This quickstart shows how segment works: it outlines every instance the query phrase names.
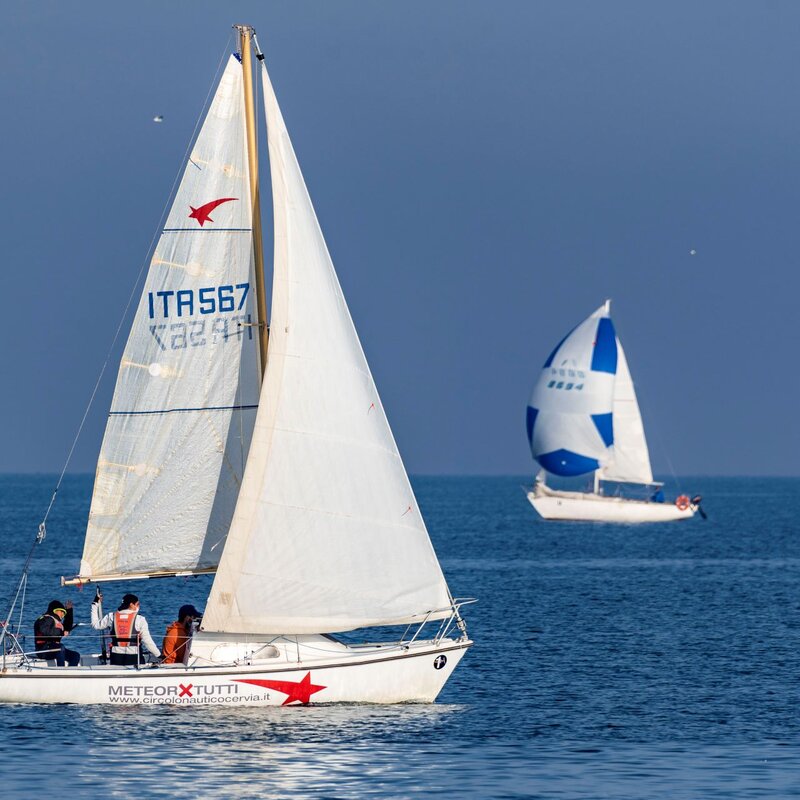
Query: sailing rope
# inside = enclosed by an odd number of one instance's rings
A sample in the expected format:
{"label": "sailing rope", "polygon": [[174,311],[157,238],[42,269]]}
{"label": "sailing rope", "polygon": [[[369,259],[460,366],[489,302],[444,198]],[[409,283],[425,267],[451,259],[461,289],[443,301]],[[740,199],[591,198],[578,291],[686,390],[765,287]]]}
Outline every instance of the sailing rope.
{"label": "sailing rope", "polygon": [[[205,99],[167,197],[158,219],[158,224],[154,232],[119,321],[118,325],[68,453],[55,487],[31,548],[24,564],[19,582],[6,614],[0,621],[0,653],[3,649],[8,626],[14,614],[15,607],[21,593],[23,597],[23,607],[29,569],[35,549],[46,538],[46,524],[94,401],[112,355],[145,271],[152,258],[156,242],[161,233],[168,210],[174,199],[176,189],[195,140],[198,129],[206,113],[213,90],[218,80],[225,57],[229,52],[233,35],[229,34]],[[17,637],[22,626],[21,607],[19,625],[17,632]]]}

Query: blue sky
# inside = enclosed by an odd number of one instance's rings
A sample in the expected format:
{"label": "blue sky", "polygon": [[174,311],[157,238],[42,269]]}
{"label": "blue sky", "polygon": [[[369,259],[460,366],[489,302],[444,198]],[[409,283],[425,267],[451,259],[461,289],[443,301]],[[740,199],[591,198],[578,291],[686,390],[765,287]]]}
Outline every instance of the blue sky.
{"label": "blue sky", "polygon": [[[117,4],[48,2],[15,7],[0,31],[0,101],[3,107],[3,325],[0,416],[5,422],[0,471],[59,471],[146,251],[234,21],[255,25],[319,217],[406,465],[412,473],[532,473],[525,435],[525,404],[544,358],[565,332],[609,296],[640,396],[656,472],[667,471],[667,456],[679,473],[800,475],[796,338],[800,189],[800,6],[794,3],[492,2],[195,2]],[[73,471],[93,471],[116,373],[117,349],[75,454]]]}

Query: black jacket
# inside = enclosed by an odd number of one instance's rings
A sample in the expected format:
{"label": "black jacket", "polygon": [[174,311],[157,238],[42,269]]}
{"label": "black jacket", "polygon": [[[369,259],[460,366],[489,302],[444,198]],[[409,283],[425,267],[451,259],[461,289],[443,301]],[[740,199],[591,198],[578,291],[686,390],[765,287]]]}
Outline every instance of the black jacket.
{"label": "black jacket", "polygon": [[53,615],[46,613],[39,617],[34,624],[34,638],[37,657],[47,659],[56,657],[60,651],[63,636],[75,627],[73,620],[73,609],[66,609],[66,613],[63,623]]}

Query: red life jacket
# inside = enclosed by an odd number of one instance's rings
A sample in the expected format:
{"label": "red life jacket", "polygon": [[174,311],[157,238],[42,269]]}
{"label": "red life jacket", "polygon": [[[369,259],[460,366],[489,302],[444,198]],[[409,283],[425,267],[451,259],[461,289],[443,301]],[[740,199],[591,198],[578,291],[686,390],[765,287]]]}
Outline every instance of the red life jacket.
{"label": "red life jacket", "polygon": [[40,626],[35,623],[34,630],[34,635],[35,649],[37,652],[54,650],[59,650],[60,646],[60,642],[64,632],[64,626],[62,621],[56,616],[52,614],[45,614],[36,620],[37,624],[46,617],[50,617],[53,621],[58,632],[55,636],[46,637],[40,633]]}
{"label": "red life jacket", "polygon": [[134,611],[117,611],[114,615],[114,619],[111,633],[112,647],[132,647],[137,648],[139,644],[139,636],[134,627],[134,622],[138,612]]}

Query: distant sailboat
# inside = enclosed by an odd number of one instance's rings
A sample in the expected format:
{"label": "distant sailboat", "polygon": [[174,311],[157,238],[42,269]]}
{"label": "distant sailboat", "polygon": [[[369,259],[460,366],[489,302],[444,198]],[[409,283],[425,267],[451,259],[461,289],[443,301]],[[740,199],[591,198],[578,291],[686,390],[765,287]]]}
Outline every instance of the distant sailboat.
{"label": "distant sailboat", "polygon": [[[121,364],[98,464],[83,554],[77,576],[62,581],[67,585],[215,573],[200,631],[190,640],[186,663],[139,669],[106,665],[99,656],[85,656],[82,666],[59,668],[8,646],[9,630],[4,630],[0,702],[35,702],[275,705],[301,703],[433,701],[471,643],[432,546],[343,295],[260,52],[248,26],[239,26],[240,52],[230,58],[191,153],[152,261]],[[267,328],[261,238],[251,51],[254,41],[262,80],[272,184],[275,243],[272,314]],[[406,626],[400,641],[352,646],[330,635],[363,627]],[[422,639],[419,633],[428,622],[436,622],[434,638]]]}
{"label": "distant sailboat", "polygon": [[[565,336],[546,360],[527,409],[527,433],[533,456],[542,469],[527,496],[534,508],[545,519],[627,522],[655,522],[692,518],[701,499],[680,495],[674,503],[663,502],[662,484],[654,482],[641,415],[626,357],[610,316],[610,300],[603,305]],[[572,491],[547,485],[547,474],[563,478],[593,475],[592,491]],[[604,483],[638,488],[639,498],[605,492]]]}

